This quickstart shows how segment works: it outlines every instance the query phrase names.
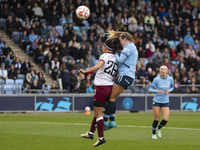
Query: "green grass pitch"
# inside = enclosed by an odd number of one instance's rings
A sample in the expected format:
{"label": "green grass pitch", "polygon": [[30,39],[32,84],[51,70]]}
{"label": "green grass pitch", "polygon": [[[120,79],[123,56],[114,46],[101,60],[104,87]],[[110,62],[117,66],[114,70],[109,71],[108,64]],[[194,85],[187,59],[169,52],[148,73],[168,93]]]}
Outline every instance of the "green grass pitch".
{"label": "green grass pitch", "polygon": [[105,132],[106,144],[100,146],[95,148],[92,145],[97,141],[97,134],[96,132],[94,140],[84,139],[79,135],[89,130],[91,121],[94,115],[86,115],[82,113],[47,113],[25,114],[0,114],[0,150],[93,150],[91,149],[104,150],[200,150],[200,112],[191,112],[174,112],[170,114],[170,119],[167,125],[162,130],[163,137],[157,140],[151,140],[151,126],[153,119],[153,113],[117,113],[116,119],[118,127]]}

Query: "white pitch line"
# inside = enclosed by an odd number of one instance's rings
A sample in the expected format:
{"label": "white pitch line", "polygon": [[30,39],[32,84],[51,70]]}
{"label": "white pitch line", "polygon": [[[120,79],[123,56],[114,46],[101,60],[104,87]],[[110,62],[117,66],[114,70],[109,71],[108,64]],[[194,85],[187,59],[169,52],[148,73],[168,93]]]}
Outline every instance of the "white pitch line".
{"label": "white pitch line", "polygon": [[[42,124],[57,125],[71,125],[84,126],[88,126],[91,124],[83,123],[65,123],[51,122],[0,122],[0,124],[4,124],[5,123],[5,124],[9,123],[22,124]],[[170,127],[165,127],[165,129],[180,130],[187,130],[192,131],[190,130],[200,131],[200,129],[190,128],[186,128]],[[118,127],[122,127],[135,128],[153,128],[150,126],[142,126],[126,125],[118,125]]]}

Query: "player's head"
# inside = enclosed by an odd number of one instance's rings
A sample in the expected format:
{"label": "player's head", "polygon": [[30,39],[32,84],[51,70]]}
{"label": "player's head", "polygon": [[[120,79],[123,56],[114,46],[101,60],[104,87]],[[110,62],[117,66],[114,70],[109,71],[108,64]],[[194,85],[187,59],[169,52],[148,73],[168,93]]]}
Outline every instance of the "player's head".
{"label": "player's head", "polygon": [[103,47],[102,48],[103,51],[107,50],[112,52],[115,53],[116,49],[117,51],[120,46],[118,43],[120,43],[118,39],[119,38],[114,38],[112,39],[107,39],[105,42]]}
{"label": "player's head", "polygon": [[167,75],[168,71],[168,70],[167,66],[163,65],[159,68],[159,70],[161,75],[163,76],[164,74],[164,76]]}
{"label": "player's head", "polygon": [[131,34],[127,32],[124,32],[118,31],[109,30],[107,31],[108,39],[118,39],[121,44],[121,46],[125,47],[124,46],[128,43],[126,42],[130,43],[128,42],[133,42],[133,39]]}

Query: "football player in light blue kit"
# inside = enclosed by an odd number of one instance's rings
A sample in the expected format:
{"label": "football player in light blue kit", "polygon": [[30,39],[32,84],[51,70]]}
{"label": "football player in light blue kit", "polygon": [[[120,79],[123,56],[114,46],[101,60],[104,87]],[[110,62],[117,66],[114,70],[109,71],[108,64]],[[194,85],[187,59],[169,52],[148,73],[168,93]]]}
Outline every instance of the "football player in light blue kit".
{"label": "football player in light blue kit", "polygon": [[[159,137],[161,138],[162,137],[161,132],[161,128],[167,124],[169,117],[169,92],[172,92],[174,88],[174,82],[173,78],[167,75],[168,71],[168,68],[164,65],[160,67],[160,75],[155,78],[154,79],[149,89],[149,92],[151,92],[155,93],[155,95],[153,99],[153,104],[154,120],[152,126],[152,139],[158,139],[156,135],[156,129]],[[159,121],[160,112],[161,110],[162,116],[162,120],[159,125],[157,129],[157,126]]]}
{"label": "football player in light blue kit", "polygon": [[[116,99],[123,91],[125,89],[132,84],[135,78],[136,64],[137,66],[138,56],[138,52],[136,47],[133,42],[132,36],[130,33],[126,32],[120,32],[112,31],[108,31],[108,39],[117,38],[118,38],[123,48],[120,54],[120,55],[116,56],[116,58],[118,65],[118,75],[113,85],[111,95],[107,104],[105,108],[104,117],[104,129],[106,130],[117,127],[116,126],[115,119],[116,104],[115,101]],[[108,122],[108,117],[110,120],[109,124]]]}

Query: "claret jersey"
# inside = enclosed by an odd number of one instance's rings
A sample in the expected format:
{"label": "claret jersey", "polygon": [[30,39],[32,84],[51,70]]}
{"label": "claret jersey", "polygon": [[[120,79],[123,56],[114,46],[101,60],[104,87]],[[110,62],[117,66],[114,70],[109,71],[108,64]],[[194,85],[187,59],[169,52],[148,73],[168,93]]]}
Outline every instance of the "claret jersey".
{"label": "claret jersey", "polygon": [[111,53],[105,53],[100,56],[99,61],[104,61],[104,65],[98,70],[95,76],[94,84],[97,86],[113,85],[114,81],[113,80],[117,72],[117,64],[115,55]]}

